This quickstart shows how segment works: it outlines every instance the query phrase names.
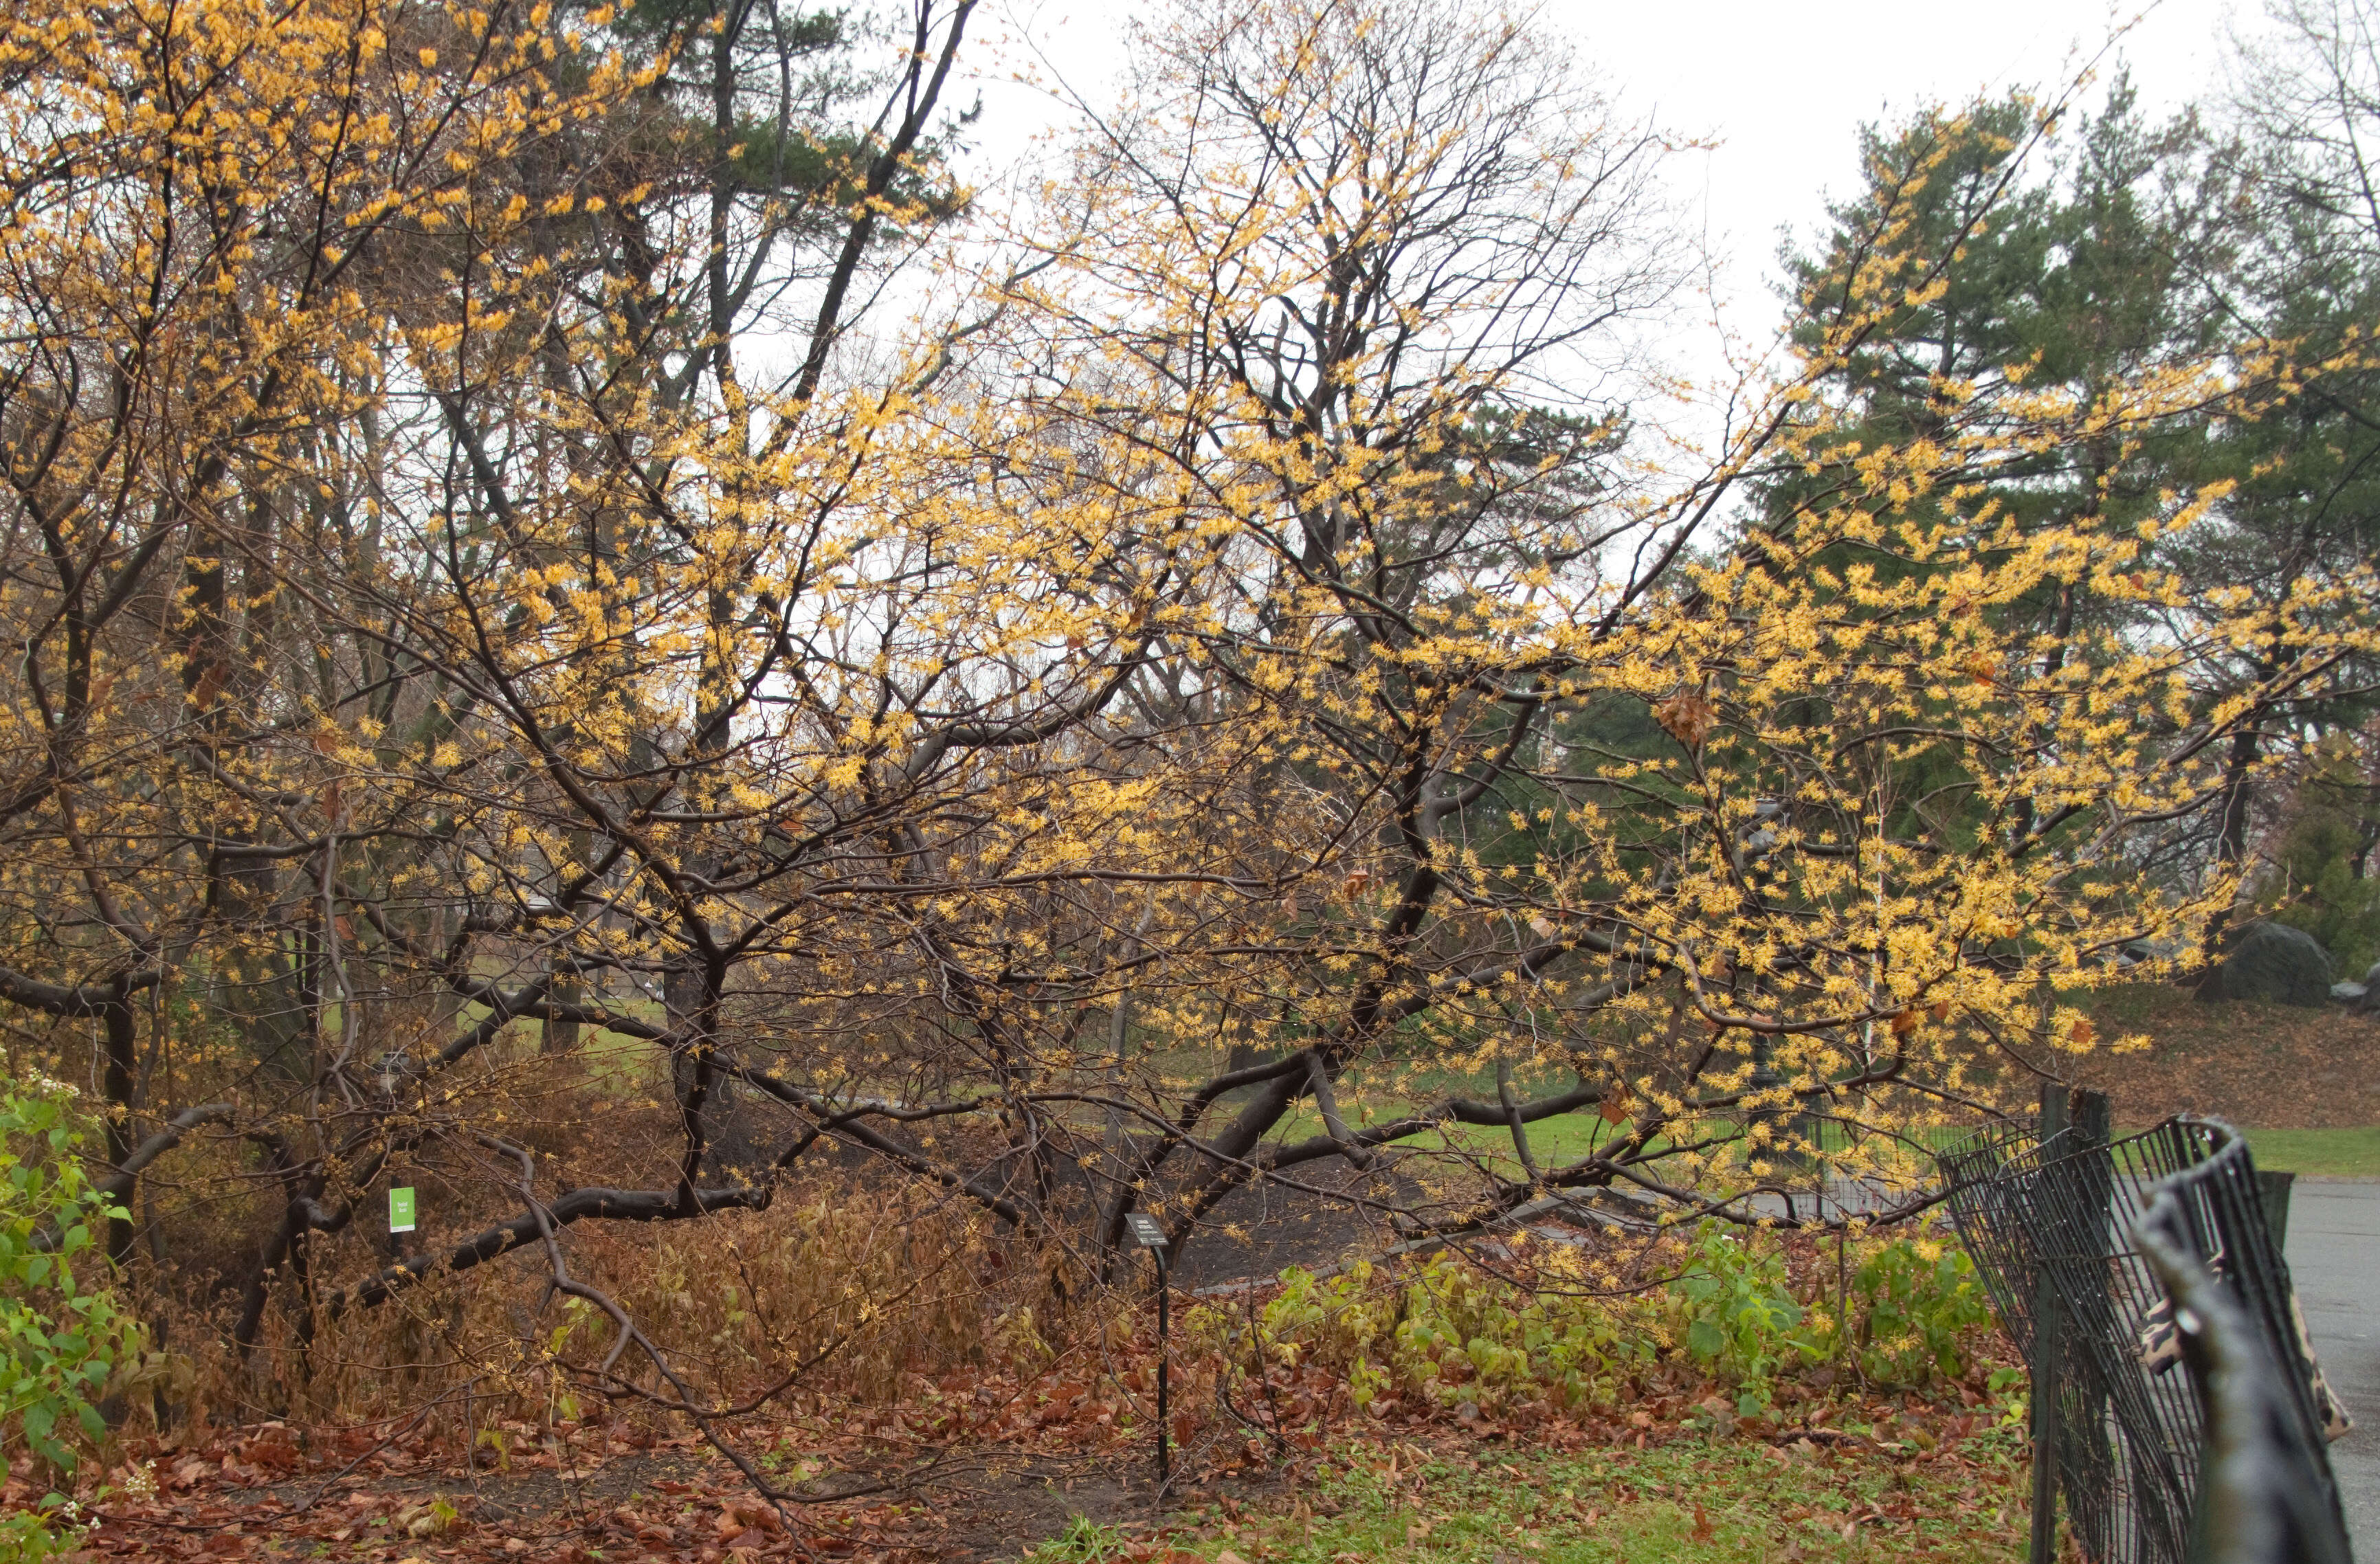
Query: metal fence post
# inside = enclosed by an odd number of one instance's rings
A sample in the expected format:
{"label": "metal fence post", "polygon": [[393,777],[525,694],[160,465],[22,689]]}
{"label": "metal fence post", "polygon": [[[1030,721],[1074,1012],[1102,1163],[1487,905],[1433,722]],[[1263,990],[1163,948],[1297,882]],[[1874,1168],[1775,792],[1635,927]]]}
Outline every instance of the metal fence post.
{"label": "metal fence post", "polygon": [[[2072,1237],[2079,1253],[2096,1258],[2119,1253],[2125,1241],[2114,1227],[2114,1168],[2107,1153],[2113,1136],[2111,1100],[2105,1093],[2078,1088],[2070,1094],[2068,1137],[2077,1226]],[[2114,1453],[2107,1444],[2108,1391],[2099,1376],[2061,1363],[2057,1367],[2062,1382],[2057,1433],[2061,1476],[2068,1469],[2096,1470],[2113,1466]],[[2059,1255],[2061,1351],[2073,1344],[2078,1353],[2089,1351],[2081,1342],[2115,1315],[2108,1291],[2115,1276],[2107,1265],[2077,1266],[2075,1254]],[[2075,1499],[2071,1482],[2064,1499],[2070,1529],[2080,1530],[2073,1521]]]}
{"label": "metal fence post", "polygon": [[1941,1157],[1949,1206],[1998,1309],[2034,1373],[2037,1448],[2032,1557],[2050,1564],[2063,1530],[2085,1558],[2119,1564],[2347,1564],[2349,1547],[2325,1440],[2326,1412],[2298,1322],[2286,1263],[2273,1243],[2277,1220],[2243,1138],[2222,1121],[2180,1115],[2118,1140],[2106,1140],[2107,1109],[2092,1093],[2071,1091],[2030,1123],[1996,1126]]}
{"label": "metal fence post", "polygon": [[[2045,1243],[2036,1255],[2033,1361],[2031,1366],[2033,1469],[2030,1564],[2056,1564],[2058,1421],[2058,1389],[2059,1381],[2062,1311]],[[2068,1087],[2054,1079],[2042,1085],[2039,1134],[2045,1147],[2067,1127]]]}
{"label": "metal fence post", "polygon": [[2260,1199],[2276,1255],[2284,1255],[2291,1194],[2295,1172],[2257,1169],[2256,1176]]}

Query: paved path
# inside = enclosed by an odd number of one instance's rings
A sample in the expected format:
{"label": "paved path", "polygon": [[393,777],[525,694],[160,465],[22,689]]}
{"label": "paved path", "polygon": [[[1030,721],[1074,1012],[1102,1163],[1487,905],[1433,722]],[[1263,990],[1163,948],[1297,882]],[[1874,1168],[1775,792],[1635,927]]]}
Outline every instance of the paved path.
{"label": "paved path", "polygon": [[2355,1429],[2329,1448],[2356,1556],[2365,1561],[2380,1561],[2380,1182],[2313,1182],[2301,1179],[2293,1186],[2287,1236],[2287,1256],[2307,1325],[2326,1377],[2356,1422]]}

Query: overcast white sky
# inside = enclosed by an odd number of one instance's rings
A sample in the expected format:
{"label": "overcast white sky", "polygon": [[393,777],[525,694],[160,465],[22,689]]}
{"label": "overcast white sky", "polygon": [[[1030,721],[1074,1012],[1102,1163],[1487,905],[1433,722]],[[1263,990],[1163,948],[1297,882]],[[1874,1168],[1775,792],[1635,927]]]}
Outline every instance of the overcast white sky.
{"label": "overcast white sky", "polygon": [[1622,6],[1549,0],[1539,14],[1568,32],[1626,103],[1648,107],[1674,128],[1716,139],[1714,151],[1688,155],[1700,177],[1697,196],[1714,249],[1731,262],[1726,276],[1737,308],[1752,307],[1765,321],[1775,311],[1764,289],[1782,224],[1815,225],[1827,195],[1856,188],[1856,128],[1933,100],[1955,102],[2016,86],[2052,91],[2089,66],[2118,28],[2131,22],[2116,47],[2152,109],[2176,108],[2219,87],[2229,30],[2252,32],[2263,21],[2257,0],[2168,0],[2144,13],[2138,3],[2114,9],[2061,0],[1804,0],[1801,5],[1734,0],[1673,0],[1669,4]]}
{"label": "overcast white sky", "polygon": [[[2014,86],[2055,89],[2100,55],[2114,30],[2131,23],[2117,47],[2152,109],[2168,109],[2219,91],[2229,33],[2262,30],[2262,0],[2166,0],[2144,10],[2139,0],[2109,9],[2093,0],[1645,0],[1625,6],[1590,0],[1542,0],[1534,15],[1570,38],[1624,112],[1651,115],[1669,130],[1717,143],[1672,161],[1675,184],[1722,263],[1717,287],[1731,333],[1765,341],[1780,313],[1767,288],[1780,225],[1814,226],[1827,195],[1856,187],[1856,127],[1932,100],[1957,101]],[[1063,116],[1050,96],[1011,85],[1007,70],[1037,52],[1080,93],[1101,99],[1123,57],[1121,34],[1135,0],[994,0],[977,23],[976,81],[987,103],[980,156],[996,163],[1024,152],[1026,127],[1048,128]],[[1681,340],[1682,370],[1703,382],[1726,372],[1714,338],[1701,348]]]}

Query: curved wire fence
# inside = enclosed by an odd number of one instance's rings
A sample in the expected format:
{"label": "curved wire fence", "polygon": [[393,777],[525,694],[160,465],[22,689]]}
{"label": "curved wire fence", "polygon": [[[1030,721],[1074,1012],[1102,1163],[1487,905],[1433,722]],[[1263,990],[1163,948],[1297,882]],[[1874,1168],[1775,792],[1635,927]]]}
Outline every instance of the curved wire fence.
{"label": "curved wire fence", "polygon": [[2171,1298],[2176,1339],[2206,1407],[2207,1426],[2202,1459],[2201,1490],[2192,1541],[2193,1557],[2212,1564],[2350,1564],[2350,1556],[2320,1428],[2309,1431],[2289,1390],[2306,1382],[2306,1375],[2281,1372],[2251,1310],[2200,1260],[2192,1169],[2162,1185],[2134,1240]]}
{"label": "curved wire fence", "polygon": [[[2058,1311],[2056,1469],[2070,1527],[2086,1556],[2099,1564],[2177,1564],[2209,1556],[2193,1546],[2210,1426],[2223,1425],[2222,1394],[2245,1394],[2238,1378],[2213,1373],[2210,1340],[2238,1364],[2269,1364],[2269,1416],[2240,1414],[2288,1445],[2279,1454],[2256,1444],[2265,1466],[2312,1488],[2296,1502],[2325,1521],[2346,1559],[2337,1490],[2325,1452],[2323,1418],[2286,1264],[2272,1239],[2246,1143],[2222,1121],[2180,1117],[2119,1140],[2069,1127],[2044,1139],[2027,1128],[1988,1134],[1942,1156],[1950,1212],[2010,1333],[2030,1362],[2038,1362],[2036,1328],[2045,1306]],[[2176,1303],[2191,1279],[2192,1266],[2231,1308],[2212,1312]],[[2272,1554],[2271,1558],[2330,1558],[2325,1552]],[[2224,1467],[2214,1480],[2222,1491],[2235,1473]]]}

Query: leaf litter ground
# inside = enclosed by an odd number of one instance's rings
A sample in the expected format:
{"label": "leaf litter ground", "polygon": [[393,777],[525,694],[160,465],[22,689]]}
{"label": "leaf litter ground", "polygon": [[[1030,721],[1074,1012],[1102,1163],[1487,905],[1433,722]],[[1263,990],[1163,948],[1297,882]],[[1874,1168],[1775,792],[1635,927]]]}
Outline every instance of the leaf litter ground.
{"label": "leaf litter ground", "polygon": [[1292,1385],[1316,1414],[1273,1436],[1190,1422],[1166,1510],[1156,1512],[1147,1428],[1132,1426],[1128,1396],[1066,1380],[942,1385],[917,1403],[738,1431],[778,1477],[815,1497],[780,1511],[755,1498],[735,1470],[687,1434],[659,1437],[628,1423],[562,1427],[475,1457],[433,1437],[255,1425],[182,1449],[135,1441],[111,1473],[81,1558],[354,1560],[358,1564],[607,1564],[636,1558],[731,1564],[808,1558],[892,1564],[1002,1559],[1343,1564],[1361,1559],[1504,1564],[1716,1559],[2016,1558],[2022,1550],[2023,1462],[2004,1408],[1959,1385],[1923,1396],[1862,1397],[1817,1373],[1782,1384],[1770,1415],[1743,1418],[1691,1376],[1656,1377],[1629,1407],[1576,1416],[1369,1418],[1320,1385]]}

